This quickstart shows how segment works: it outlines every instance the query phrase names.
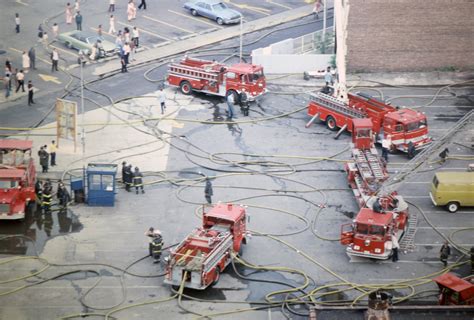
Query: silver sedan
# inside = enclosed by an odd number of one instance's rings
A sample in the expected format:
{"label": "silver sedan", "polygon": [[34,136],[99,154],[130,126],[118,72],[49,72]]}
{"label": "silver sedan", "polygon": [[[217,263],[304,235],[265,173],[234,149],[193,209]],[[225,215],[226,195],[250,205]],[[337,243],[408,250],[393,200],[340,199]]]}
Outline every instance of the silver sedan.
{"label": "silver sedan", "polygon": [[241,14],[237,11],[229,8],[226,4],[219,0],[194,0],[184,4],[184,8],[190,11],[193,16],[199,15],[210,19],[216,21],[220,25],[227,24],[231,24],[240,22]]}

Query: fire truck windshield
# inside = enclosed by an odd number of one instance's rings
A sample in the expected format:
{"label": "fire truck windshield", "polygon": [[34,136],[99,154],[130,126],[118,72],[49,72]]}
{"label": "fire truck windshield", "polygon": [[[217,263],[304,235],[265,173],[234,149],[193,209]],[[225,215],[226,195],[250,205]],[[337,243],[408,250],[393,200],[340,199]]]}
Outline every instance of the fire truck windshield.
{"label": "fire truck windshield", "polygon": [[370,235],[382,235],[382,237],[385,233],[385,229],[384,226],[374,225],[361,224],[357,224],[356,232],[359,234]]}
{"label": "fire truck windshield", "polygon": [[422,120],[409,123],[406,125],[407,131],[412,131],[417,130],[423,128],[425,128],[427,124],[425,119]]}
{"label": "fire truck windshield", "polygon": [[261,78],[264,77],[263,70],[261,70],[259,71],[249,75],[249,78],[251,82],[253,82],[257,81]]}
{"label": "fire truck windshield", "polygon": [[0,189],[10,189],[15,188],[19,186],[19,182],[18,181],[4,180],[0,180]]}

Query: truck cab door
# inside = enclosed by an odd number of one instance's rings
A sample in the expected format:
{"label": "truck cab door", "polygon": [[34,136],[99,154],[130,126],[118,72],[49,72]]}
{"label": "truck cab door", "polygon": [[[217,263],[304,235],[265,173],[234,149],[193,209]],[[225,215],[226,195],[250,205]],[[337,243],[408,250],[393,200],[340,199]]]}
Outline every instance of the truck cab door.
{"label": "truck cab door", "polygon": [[344,224],[341,226],[341,230],[340,243],[343,245],[348,245],[352,243],[354,235],[353,226],[350,222],[349,224]]}

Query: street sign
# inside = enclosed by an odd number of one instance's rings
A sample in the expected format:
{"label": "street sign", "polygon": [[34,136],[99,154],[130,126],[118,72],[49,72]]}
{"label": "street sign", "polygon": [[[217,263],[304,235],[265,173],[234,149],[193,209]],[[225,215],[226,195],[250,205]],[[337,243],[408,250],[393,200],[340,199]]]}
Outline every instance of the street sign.
{"label": "street sign", "polygon": [[76,152],[77,130],[77,103],[73,101],[66,100],[58,98],[56,102],[56,108],[57,130],[57,144],[59,147],[59,139],[61,138],[74,141],[74,152]]}

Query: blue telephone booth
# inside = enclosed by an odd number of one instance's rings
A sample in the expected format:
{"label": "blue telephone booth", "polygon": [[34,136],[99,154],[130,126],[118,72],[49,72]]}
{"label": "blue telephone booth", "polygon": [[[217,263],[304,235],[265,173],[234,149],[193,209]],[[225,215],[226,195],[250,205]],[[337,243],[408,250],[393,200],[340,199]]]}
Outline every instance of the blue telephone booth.
{"label": "blue telephone booth", "polygon": [[116,185],[115,183],[115,179],[117,172],[117,164],[107,164],[91,163],[88,164],[86,173],[87,177],[87,202],[89,206],[114,206]]}

